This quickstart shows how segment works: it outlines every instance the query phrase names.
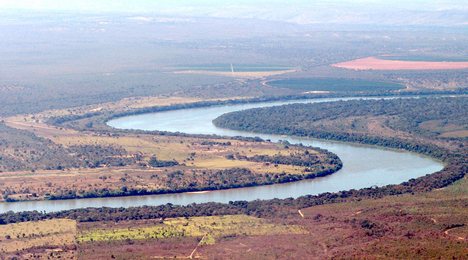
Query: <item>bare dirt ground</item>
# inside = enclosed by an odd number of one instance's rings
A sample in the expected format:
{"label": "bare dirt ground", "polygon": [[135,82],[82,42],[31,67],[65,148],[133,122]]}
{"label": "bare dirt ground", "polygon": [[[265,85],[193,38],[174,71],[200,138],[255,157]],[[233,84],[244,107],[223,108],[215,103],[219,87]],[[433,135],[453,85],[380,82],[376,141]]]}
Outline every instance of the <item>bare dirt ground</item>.
{"label": "bare dirt ground", "polygon": [[442,62],[410,61],[388,60],[381,59],[374,57],[369,57],[338,63],[332,65],[333,67],[356,70],[445,70],[464,69],[468,69],[468,62]]}

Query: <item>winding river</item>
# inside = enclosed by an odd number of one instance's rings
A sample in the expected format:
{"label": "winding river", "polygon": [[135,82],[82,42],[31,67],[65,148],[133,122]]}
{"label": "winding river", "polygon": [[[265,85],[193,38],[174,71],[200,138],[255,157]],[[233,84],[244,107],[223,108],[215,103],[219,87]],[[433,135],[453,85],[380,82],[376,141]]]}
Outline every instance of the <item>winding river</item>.
{"label": "winding river", "polygon": [[[300,143],[326,149],[338,155],[341,159],[344,166],[340,171],[325,177],[290,183],[224,190],[205,192],[139,196],[47,201],[34,201],[10,203],[0,203],[0,212],[35,210],[48,212],[89,207],[127,207],[147,205],[159,205],[169,203],[181,205],[186,205],[191,203],[218,202],[226,203],[230,201],[298,197],[303,195],[337,191],[392,184],[396,184],[441,170],[444,164],[430,158],[413,153],[376,147],[339,142],[295,137],[249,133],[218,128],[212,124],[212,120],[225,113],[252,108],[271,106],[295,103],[305,103],[335,101],[340,100],[336,98],[323,99],[297,100],[205,107],[137,115],[119,118],[109,121],[108,125],[116,128],[127,129],[155,130],[196,134],[213,134],[225,136],[256,136],[273,141],[286,140],[292,143]],[[342,100],[358,99],[356,98],[347,98]]]}

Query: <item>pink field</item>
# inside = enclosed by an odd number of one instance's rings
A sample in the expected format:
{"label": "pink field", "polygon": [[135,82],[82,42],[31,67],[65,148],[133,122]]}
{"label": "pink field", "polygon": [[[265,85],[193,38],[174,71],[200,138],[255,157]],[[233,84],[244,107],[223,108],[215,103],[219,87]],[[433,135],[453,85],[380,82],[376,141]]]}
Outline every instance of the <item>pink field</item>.
{"label": "pink field", "polygon": [[331,65],[334,67],[357,70],[443,70],[464,69],[468,69],[468,62],[436,62],[414,61],[383,60],[375,57],[369,57],[365,58],[359,59],[333,64]]}

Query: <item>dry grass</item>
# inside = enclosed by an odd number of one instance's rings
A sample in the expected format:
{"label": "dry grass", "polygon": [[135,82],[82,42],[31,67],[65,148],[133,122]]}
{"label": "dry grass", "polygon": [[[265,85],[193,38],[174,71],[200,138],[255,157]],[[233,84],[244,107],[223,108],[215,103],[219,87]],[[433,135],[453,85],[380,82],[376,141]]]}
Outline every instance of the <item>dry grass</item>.
{"label": "dry grass", "polygon": [[55,219],[53,220],[49,220],[33,222],[26,222],[14,224],[11,224],[0,226],[0,252],[6,253],[10,253],[22,251],[34,248],[48,248],[46,249],[63,248],[74,245],[76,232],[77,230],[75,220],[59,219]]}

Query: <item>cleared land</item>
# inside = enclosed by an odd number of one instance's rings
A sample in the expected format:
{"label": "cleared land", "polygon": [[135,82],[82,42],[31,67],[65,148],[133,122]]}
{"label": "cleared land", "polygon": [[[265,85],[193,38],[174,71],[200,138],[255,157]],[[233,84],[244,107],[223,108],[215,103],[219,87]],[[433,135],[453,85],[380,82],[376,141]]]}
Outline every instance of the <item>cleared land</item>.
{"label": "cleared land", "polygon": [[468,69],[468,62],[448,62],[426,61],[416,61],[394,60],[383,59],[375,57],[368,57],[349,61],[332,64],[333,67],[356,70],[445,70],[464,69]]}
{"label": "cleared land", "polygon": [[240,78],[262,78],[270,76],[279,75],[287,73],[295,72],[296,70],[291,68],[278,66],[272,66],[250,65],[233,65],[231,69],[231,64],[210,64],[208,65],[196,66],[180,67],[176,67],[174,73],[177,74],[198,74],[207,75],[222,76]]}

